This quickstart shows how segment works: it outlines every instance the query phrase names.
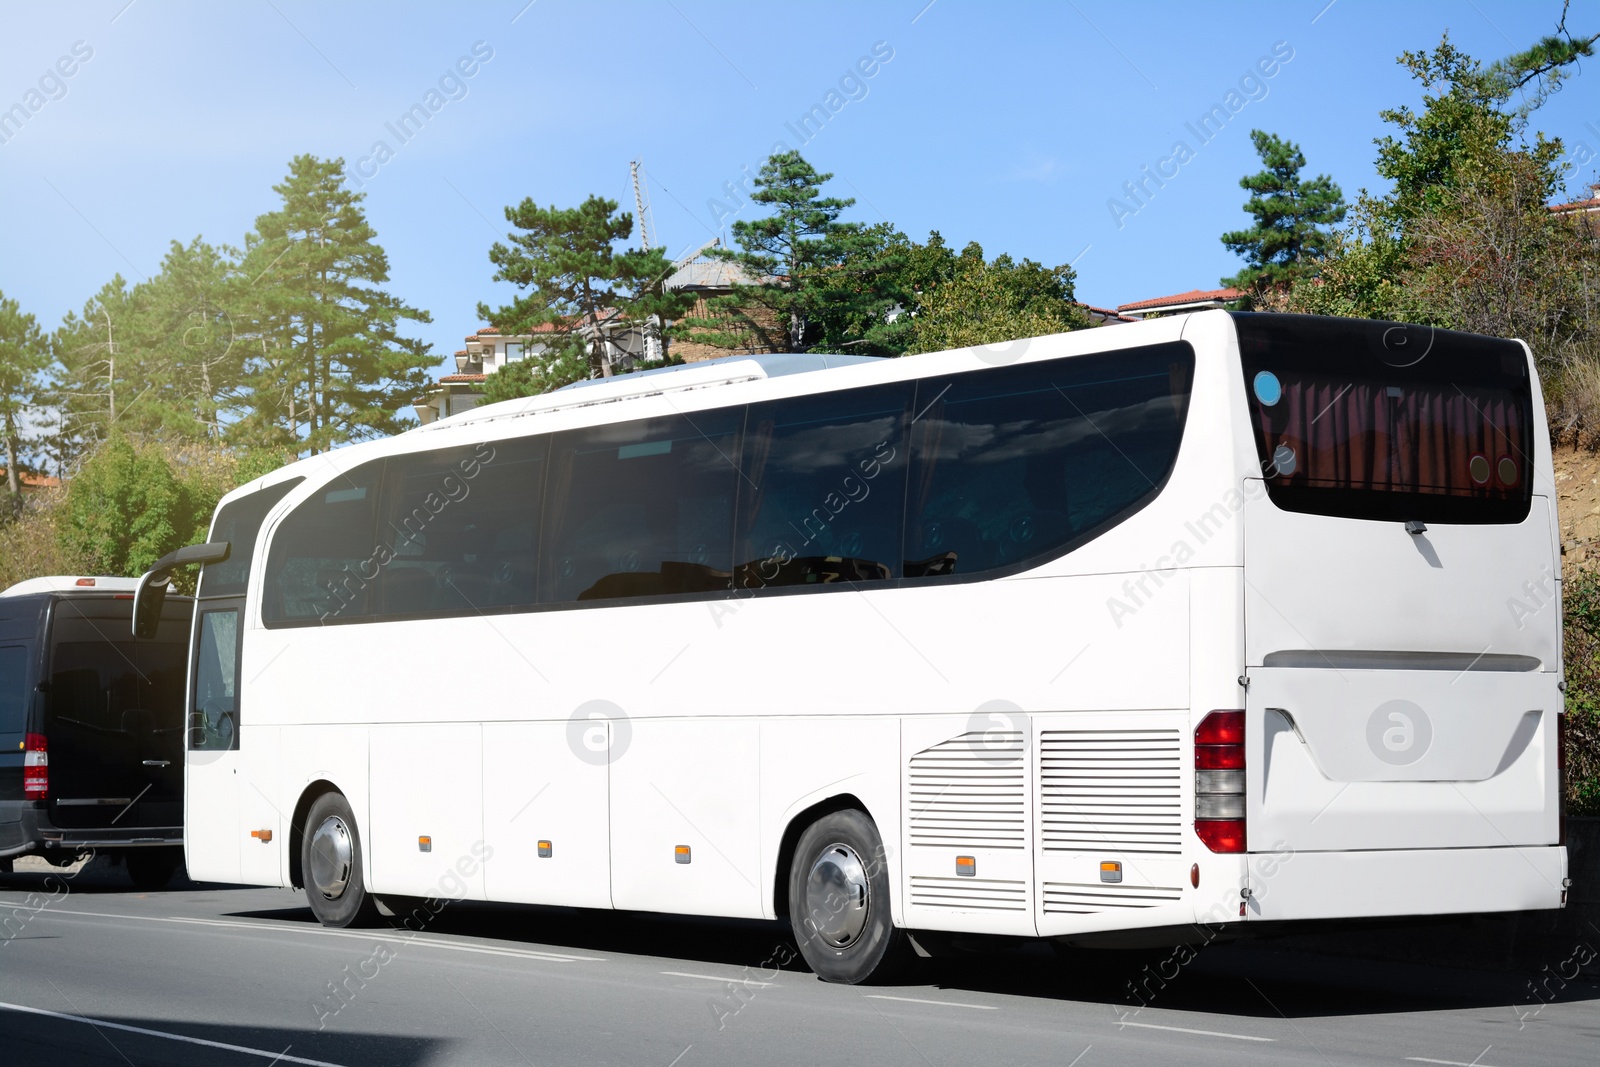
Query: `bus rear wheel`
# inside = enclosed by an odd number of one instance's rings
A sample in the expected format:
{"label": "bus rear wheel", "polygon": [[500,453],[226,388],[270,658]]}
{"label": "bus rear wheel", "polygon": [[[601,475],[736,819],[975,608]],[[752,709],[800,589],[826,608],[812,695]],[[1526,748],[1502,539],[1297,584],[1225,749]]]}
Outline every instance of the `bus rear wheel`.
{"label": "bus rear wheel", "polygon": [[890,914],[890,887],[881,839],[871,819],[863,812],[851,809],[828,814],[807,828],[797,843],[789,877],[789,910],[794,935],[806,963],[824,981],[851,984],[888,981],[903,968],[910,950],[904,931],[894,928]]}
{"label": "bus rear wheel", "polygon": [[338,928],[371,924],[378,915],[373,899],[365,888],[360,841],[353,813],[345,797],[338,793],[325,793],[310,808],[302,841],[301,869],[308,901],[315,916],[323,925]]}

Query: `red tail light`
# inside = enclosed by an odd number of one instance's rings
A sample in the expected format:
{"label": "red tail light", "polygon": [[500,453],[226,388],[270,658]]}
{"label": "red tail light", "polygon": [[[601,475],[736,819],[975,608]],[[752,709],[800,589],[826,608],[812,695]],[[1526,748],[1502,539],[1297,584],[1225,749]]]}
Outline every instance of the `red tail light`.
{"label": "red tail light", "polygon": [[1195,833],[1211,851],[1219,853],[1242,853],[1247,851],[1245,811],[1245,712],[1238,710],[1210,712],[1195,730]]}
{"label": "red tail light", "polygon": [[27,733],[24,742],[23,789],[25,799],[42,800],[49,798],[47,738],[42,734]]}

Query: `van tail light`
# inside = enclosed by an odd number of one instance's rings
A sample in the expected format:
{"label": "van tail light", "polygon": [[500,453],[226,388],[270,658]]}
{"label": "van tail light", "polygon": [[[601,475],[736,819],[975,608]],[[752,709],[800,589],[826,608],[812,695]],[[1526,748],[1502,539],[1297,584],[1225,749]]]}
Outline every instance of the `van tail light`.
{"label": "van tail light", "polygon": [[1207,848],[1216,853],[1242,853],[1247,851],[1245,804],[1245,758],[1244,733],[1245,713],[1241,710],[1210,711],[1195,730],[1195,831]]}
{"label": "van tail light", "polygon": [[45,735],[29,733],[25,735],[23,769],[23,791],[25,799],[42,800],[49,798],[49,782],[47,740]]}
{"label": "van tail light", "polygon": [[1566,772],[1567,727],[1568,717],[1564,711],[1556,715],[1557,728],[1556,733],[1556,752],[1558,804],[1558,837],[1557,844],[1564,846],[1567,842],[1567,813],[1568,805]]}

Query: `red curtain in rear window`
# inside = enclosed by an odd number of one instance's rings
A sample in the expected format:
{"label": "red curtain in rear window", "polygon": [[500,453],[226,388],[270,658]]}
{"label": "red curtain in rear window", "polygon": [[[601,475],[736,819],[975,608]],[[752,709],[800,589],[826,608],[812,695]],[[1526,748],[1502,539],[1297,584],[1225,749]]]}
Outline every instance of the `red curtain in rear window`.
{"label": "red curtain in rear window", "polygon": [[1255,405],[1268,446],[1267,478],[1277,485],[1425,493],[1484,498],[1507,498],[1521,493],[1529,471],[1529,457],[1523,454],[1522,401],[1506,390],[1468,386],[1399,387],[1310,377],[1282,382],[1282,397],[1275,405]]}

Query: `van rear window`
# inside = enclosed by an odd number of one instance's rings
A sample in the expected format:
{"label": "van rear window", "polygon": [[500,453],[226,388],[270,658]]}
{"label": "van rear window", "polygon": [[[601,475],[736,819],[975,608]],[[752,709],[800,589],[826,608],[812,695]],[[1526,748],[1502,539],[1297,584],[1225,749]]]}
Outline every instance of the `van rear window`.
{"label": "van rear window", "polygon": [[1246,395],[1261,469],[1272,502],[1285,510],[1350,518],[1451,523],[1517,523],[1527,516],[1532,495],[1532,386],[1524,350],[1516,342],[1388,322],[1285,315],[1236,314]]}

